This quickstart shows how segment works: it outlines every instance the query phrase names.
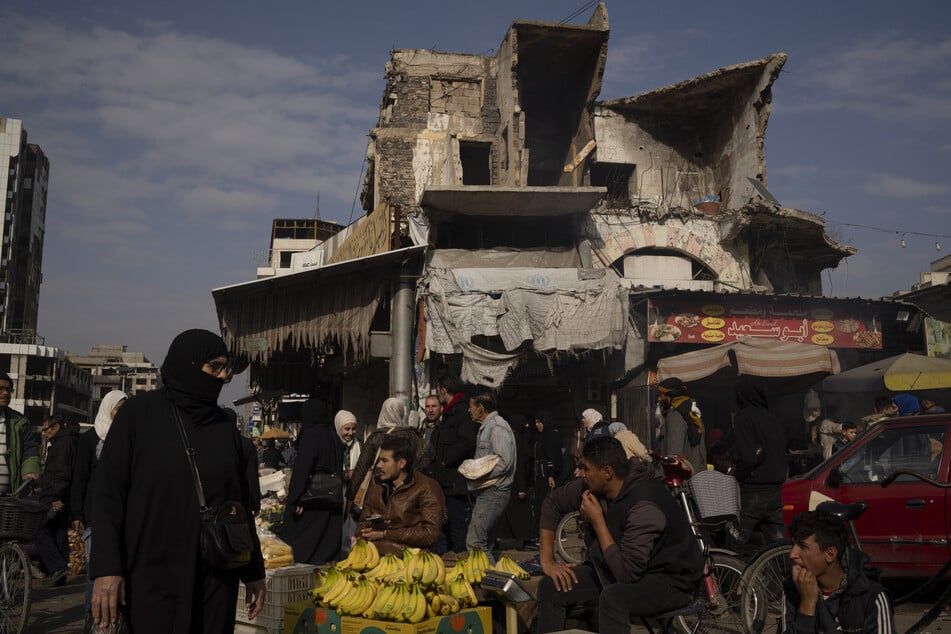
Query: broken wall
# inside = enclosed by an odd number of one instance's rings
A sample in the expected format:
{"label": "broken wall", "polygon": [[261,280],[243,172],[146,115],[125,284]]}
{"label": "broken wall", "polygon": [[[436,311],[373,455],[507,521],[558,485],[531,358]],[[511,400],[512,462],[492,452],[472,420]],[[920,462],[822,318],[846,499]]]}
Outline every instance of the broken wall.
{"label": "broken wall", "polygon": [[[387,67],[387,80],[378,127],[371,132],[371,145],[367,155],[372,161],[372,182],[365,185],[363,200],[365,209],[370,200],[380,201],[387,200],[406,209],[415,209],[425,187],[433,185],[460,185],[467,181],[467,172],[476,173],[480,184],[492,184],[498,171],[498,151],[495,145],[499,124],[494,59],[476,55],[410,49],[393,51]],[[372,199],[367,196],[372,187]]]}

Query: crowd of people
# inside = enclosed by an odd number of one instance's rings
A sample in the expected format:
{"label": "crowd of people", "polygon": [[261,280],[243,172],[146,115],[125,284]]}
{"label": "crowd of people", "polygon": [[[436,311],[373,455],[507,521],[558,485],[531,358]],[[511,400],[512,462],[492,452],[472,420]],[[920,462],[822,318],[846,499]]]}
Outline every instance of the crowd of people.
{"label": "crowd of people", "polygon": [[[424,416],[419,426],[409,426],[405,402],[395,397],[383,401],[373,432],[360,441],[361,423],[353,413],[314,399],[303,403],[297,442],[282,451],[272,440],[257,448],[239,434],[234,412],[218,405],[219,393],[233,372],[222,338],[205,330],[188,330],[174,339],[161,369],[163,388],[131,397],[118,390],[104,395],[91,430],[83,435],[53,415],[42,422],[41,434],[48,446],[41,466],[38,439],[24,417],[9,408],[13,379],[0,371],[0,488],[7,493],[28,482],[37,484],[37,497],[48,509],[48,517],[35,541],[41,565],[35,574],[60,585],[67,575],[66,529],[82,530],[88,562],[86,608],[93,623],[126,621],[134,632],[229,632],[233,629],[239,581],[244,582],[249,619],[261,612],[266,596],[264,565],[253,517],[259,506],[258,467],[292,469],[279,537],[292,546],[295,562],[323,564],[341,559],[358,537],[374,542],[382,554],[417,546],[442,554],[481,549],[490,557],[504,539],[514,548],[536,548],[543,576],[538,588],[538,633],[562,630],[568,614],[584,616],[597,632],[627,632],[632,619],[682,607],[696,597],[703,572],[703,557],[684,512],[669,493],[654,455],[624,423],[610,422],[595,408],[582,411],[575,435],[562,433],[552,412],[542,409],[528,417],[500,410],[493,391],[469,386],[448,374],[419,403]],[[664,454],[679,455],[695,474],[708,469],[730,479],[740,491],[739,541],[784,539],[780,490],[787,473],[783,425],[771,412],[762,381],[741,375],[735,386],[737,408],[730,437],[709,446],[700,410],[687,385],[674,377],[658,384],[659,423],[650,444]],[[786,583],[787,631],[830,631],[833,625],[860,632],[888,632],[893,618],[886,593],[863,573],[863,554],[849,549],[840,520],[812,511],[791,525],[793,571]],[[817,436],[833,435],[830,451],[841,450],[861,428],[888,416],[944,411],[936,403],[905,394],[876,401],[874,416],[858,423],[816,424]],[[577,510],[589,524],[588,561],[576,567],[555,560],[555,530],[562,517]],[[307,503],[314,473],[336,474],[344,484],[339,504],[318,506]],[[230,544],[212,543],[226,521]],[[238,510],[230,520],[214,513],[223,508]]]}

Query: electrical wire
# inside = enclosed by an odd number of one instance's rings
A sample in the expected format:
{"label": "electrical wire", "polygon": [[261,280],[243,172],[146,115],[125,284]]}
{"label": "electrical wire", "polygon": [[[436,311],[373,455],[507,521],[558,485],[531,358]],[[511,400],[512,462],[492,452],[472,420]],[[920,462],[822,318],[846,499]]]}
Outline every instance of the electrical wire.
{"label": "electrical wire", "polygon": [[838,226],[852,227],[870,230],[897,235],[911,235],[934,238],[951,238],[951,235],[912,231],[891,229],[872,226],[852,223],[837,222],[833,220],[827,220],[827,224]]}

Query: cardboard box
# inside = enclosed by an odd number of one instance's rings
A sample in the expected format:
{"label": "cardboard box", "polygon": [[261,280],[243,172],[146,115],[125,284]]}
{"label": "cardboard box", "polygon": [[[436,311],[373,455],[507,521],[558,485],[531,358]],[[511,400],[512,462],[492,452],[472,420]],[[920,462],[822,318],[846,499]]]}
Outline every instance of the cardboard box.
{"label": "cardboard box", "polygon": [[340,634],[342,629],[341,622],[342,617],[333,610],[315,606],[312,600],[285,604],[284,609],[284,634]]}
{"label": "cardboard box", "polygon": [[[415,624],[373,620],[345,616],[341,617],[332,610],[310,606],[302,608],[297,604],[285,606],[285,634],[388,634],[491,634],[492,630],[491,607],[485,606],[463,610],[454,615],[435,617]],[[298,619],[290,626],[295,615]]]}

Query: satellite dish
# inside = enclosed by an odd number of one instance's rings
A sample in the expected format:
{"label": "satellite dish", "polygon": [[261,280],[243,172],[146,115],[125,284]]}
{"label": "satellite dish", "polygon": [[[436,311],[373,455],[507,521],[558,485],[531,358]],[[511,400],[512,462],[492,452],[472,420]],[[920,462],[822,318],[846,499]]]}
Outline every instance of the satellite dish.
{"label": "satellite dish", "polygon": [[774,204],[778,206],[782,206],[779,201],[775,198],[761,182],[751,177],[747,177],[748,180],[759,195],[768,203]]}

